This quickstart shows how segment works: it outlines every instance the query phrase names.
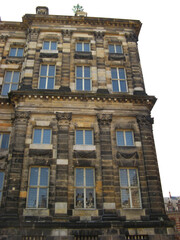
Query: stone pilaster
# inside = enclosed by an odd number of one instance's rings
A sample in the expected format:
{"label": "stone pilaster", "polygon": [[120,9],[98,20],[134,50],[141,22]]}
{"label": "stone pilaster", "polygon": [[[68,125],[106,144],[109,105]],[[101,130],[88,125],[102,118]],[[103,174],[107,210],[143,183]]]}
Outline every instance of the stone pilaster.
{"label": "stone pilaster", "polygon": [[58,139],[57,150],[58,148],[57,157],[56,178],[56,187],[55,208],[55,214],[67,214],[68,191],[67,185],[68,177],[68,164],[69,158],[68,154],[69,144],[69,125],[72,117],[72,113],[58,113],[57,111],[56,116],[58,124]]}

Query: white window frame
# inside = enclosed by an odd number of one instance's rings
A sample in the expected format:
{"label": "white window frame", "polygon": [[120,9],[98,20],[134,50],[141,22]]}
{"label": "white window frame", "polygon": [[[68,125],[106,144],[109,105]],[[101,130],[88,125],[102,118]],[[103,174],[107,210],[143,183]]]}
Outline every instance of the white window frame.
{"label": "white window frame", "polygon": [[[50,142],[46,144],[51,144],[52,140],[52,129],[51,128],[47,128],[35,127],[33,130],[33,144],[43,144],[43,145],[47,143],[43,143],[44,131],[45,130],[47,129],[50,130]],[[41,142],[39,143],[34,143],[34,135],[35,129],[37,129],[41,130]]]}
{"label": "white window frame", "polygon": [[[20,78],[20,71],[8,70],[5,72],[2,88],[1,93],[2,96],[8,96],[8,93],[11,91],[12,87],[12,85],[17,85],[17,89],[18,89]],[[3,94],[3,89],[5,84],[9,84],[9,90],[7,94],[7,95],[3,95],[2,92]],[[18,72],[19,73],[19,77],[18,82],[13,82],[13,77],[15,72]],[[11,72],[11,77],[10,81],[6,82],[8,81],[5,82],[5,80],[7,72]],[[13,91],[15,91],[14,89]]]}
{"label": "white window frame", "polygon": [[[117,79],[112,78],[112,71],[111,74],[111,80],[114,81],[112,80],[117,81],[118,81],[118,87],[119,91],[113,91],[113,83],[112,86],[112,91],[115,92],[122,92],[122,91],[121,88],[121,83],[120,85],[121,81],[124,81],[126,85],[126,92],[124,92],[122,93],[127,93],[128,92],[128,88],[127,79],[126,72],[124,67],[111,67],[111,71],[112,69],[116,69],[117,75]],[[119,75],[119,69],[124,69],[125,79],[121,79]]]}
{"label": "white window frame", "polygon": [[[28,194],[26,207],[29,209],[46,209],[48,208],[49,192],[49,186],[50,172],[50,168],[46,166],[32,166],[31,168],[30,166],[29,172],[28,187]],[[44,188],[47,189],[47,204],[45,208],[40,208],[38,207],[39,199],[39,192],[40,188]],[[29,191],[30,188],[34,188],[37,189],[36,200],[36,207],[32,208],[34,207],[28,207]],[[48,185],[46,186],[40,186],[40,178],[41,168],[48,168]],[[36,185],[32,185],[31,187],[30,183],[31,171],[32,168],[38,168],[38,184]]]}
{"label": "white window frame", "polygon": [[[125,129],[121,130],[122,129],[118,130],[120,129],[116,130],[116,140],[117,146],[124,147],[129,147],[133,146],[131,147],[135,146],[134,135],[134,131],[130,129],[127,129],[123,130]],[[126,132],[131,132],[132,134],[133,145],[127,145]],[[124,145],[118,145],[118,135],[117,134],[118,132],[122,132],[123,134]]]}
{"label": "white window frame", "polygon": [[[75,168],[75,182],[74,186],[75,184],[74,199],[74,203],[75,209],[84,209],[88,210],[95,209],[96,207],[96,193],[95,178],[95,169],[90,167],[79,167]],[[93,187],[94,198],[94,207],[92,208],[88,208],[86,202],[86,190],[88,189],[92,189]],[[76,206],[76,189],[83,189],[84,191],[83,190],[84,196],[84,207],[80,207]],[[83,169],[83,173],[84,177],[83,182],[84,180],[84,186],[76,186],[76,169]],[[93,171],[93,180],[94,186],[92,187],[93,186],[86,186],[86,169],[92,169]]]}
{"label": "white window frame", "polygon": [[[121,44],[111,44],[111,42],[108,46],[109,48],[109,45],[113,45],[114,51],[115,52],[110,52],[109,50],[109,53],[121,54],[123,53],[123,49]],[[117,46],[120,46],[121,50],[121,52],[119,53],[117,51]]]}
{"label": "white window frame", "polygon": [[[123,167],[119,169],[119,176],[120,186],[120,190],[121,200],[122,208],[127,209],[141,209],[142,207],[141,196],[140,187],[139,178],[138,169],[136,168],[123,168]],[[124,190],[122,189],[130,191],[129,192],[130,206],[128,207],[123,206],[125,207],[123,207],[122,199],[122,195],[121,190]],[[127,170],[128,182],[128,186],[121,186],[120,174],[120,170],[124,170],[123,169]],[[137,182],[137,186],[130,186],[130,181],[129,170],[132,169],[136,170]],[[139,207],[133,207],[132,198],[132,191],[133,189],[137,189],[138,190],[139,198]]]}
{"label": "white window frame", "polygon": [[[9,147],[10,137],[10,133],[6,132],[0,132],[0,149],[2,149],[7,150]],[[2,148],[2,142],[3,136],[4,134],[8,134],[9,136],[8,147],[6,148]]]}
{"label": "white window frame", "polygon": [[[87,92],[92,90],[92,86],[91,71],[91,67],[89,66],[82,65],[80,66],[76,66],[76,72],[75,70],[76,78],[76,82],[78,78],[79,79],[82,79],[82,90],[77,90],[76,88],[76,91],[87,91]],[[85,79],[90,79],[90,90],[86,90],[84,89],[85,87]],[[84,76],[85,74],[84,69],[86,68],[84,67],[89,67],[90,69],[90,77],[88,78]],[[77,77],[77,67],[82,67],[82,77]]]}
{"label": "white window frame", "polygon": [[[12,57],[23,57],[24,52],[24,48],[22,47],[11,47],[10,49],[9,56]],[[11,49],[14,49],[12,48],[16,49],[16,51],[15,56],[10,55],[11,51]],[[17,56],[18,50],[19,49],[23,49],[22,56]]]}
{"label": "white window frame", "polygon": [[[43,45],[42,49],[45,50],[49,51],[53,51],[57,50],[57,41],[45,40],[44,42],[43,40]],[[45,42],[49,42],[49,48],[47,49],[44,48],[44,44]],[[56,44],[56,49],[51,49],[52,42],[55,42]]]}
{"label": "white window frame", "polygon": [[[76,51],[79,52],[87,52],[87,53],[91,52],[90,43],[88,42],[77,42],[76,45]],[[79,51],[77,48],[77,44],[82,44],[82,51]],[[84,49],[84,45],[87,44],[89,45],[89,51],[85,51]]]}
{"label": "white window frame", "polygon": [[[90,146],[94,145],[94,133],[92,129],[76,129],[75,132],[75,145],[86,145],[86,146],[90,145]],[[82,131],[83,133],[83,144],[77,144],[76,141],[76,131]],[[86,141],[85,136],[85,131],[91,131],[92,133],[92,144],[85,144],[85,139]]]}
{"label": "white window frame", "polygon": [[3,175],[2,188],[0,188],[0,194],[1,192],[0,201],[0,206],[2,202],[3,193],[4,181],[5,175],[4,171],[0,171],[0,173],[4,174]]}
{"label": "white window frame", "polygon": [[[48,78],[50,77],[54,78],[54,84],[53,88],[54,90],[55,84],[56,70],[56,66],[53,64],[45,64],[41,64],[40,68],[39,77],[38,89],[45,90],[53,90],[51,89],[47,88],[48,84]],[[42,77],[46,78],[46,82],[45,89],[40,88],[40,78]],[[47,67],[47,69],[46,76],[41,76],[41,67],[44,65],[45,66],[46,65]],[[54,70],[54,76],[49,76],[47,75],[49,71],[49,66],[54,66],[55,67]]]}

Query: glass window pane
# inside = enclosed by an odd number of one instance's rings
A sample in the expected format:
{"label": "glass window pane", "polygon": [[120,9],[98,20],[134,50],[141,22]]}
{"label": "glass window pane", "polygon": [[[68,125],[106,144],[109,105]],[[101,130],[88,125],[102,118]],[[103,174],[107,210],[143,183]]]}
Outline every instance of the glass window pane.
{"label": "glass window pane", "polygon": [[11,87],[11,91],[19,89],[18,88],[18,84],[12,84]]}
{"label": "glass window pane", "polygon": [[133,140],[133,136],[132,131],[127,131],[125,132],[126,138],[126,145],[129,146],[133,146],[134,145]]}
{"label": "glass window pane", "polygon": [[82,43],[77,43],[76,46],[76,51],[82,51]]}
{"label": "glass window pane", "polygon": [[12,56],[16,56],[16,48],[11,48],[10,50],[10,54],[8,55]]}
{"label": "glass window pane", "polygon": [[0,172],[0,190],[1,192],[3,188],[4,178],[4,172]]}
{"label": "glass window pane", "polygon": [[84,67],[84,77],[86,78],[90,78],[90,67]]}
{"label": "glass window pane", "polygon": [[10,83],[8,82],[12,82],[11,81],[12,72],[11,71],[7,71],[5,75],[5,77],[4,81]]}
{"label": "glass window pane", "polygon": [[125,72],[123,68],[119,68],[119,78],[121,79],[125,79]]}
{"label": "glass window pane", "polygon": [[43,134],[43,144],[50,144],[51,142],[51,129],[44,129]]}
{"label": "glass window pane", "polygon": [[130,208],[130,204],[129,191],[128,189],[121,189],[121,197],[122,207],[129,208]]}
{"label": "glass window pane", "polygon": [[49,65],[49,71],[48,76],[54,76],[55,74],[55,65]]}
{"label": "glass window pane", "polygon": [[4,133],[2,137],[1,148],[4,149],[8,149],[9,143],[9,134],[8,133]]}
{"label": "glass window pane", "polygon": [[114,45],[110,44],[109,47],[109,51],[110,53],[114,53],[115,52],[114,49]]}
{"label": "glass window pane", "polygon": [[131,189],[131,193],[132,203],[132,207],[135,208],[140,208],[140,199],[139,192],[138,188],[133,189],[135,188]]}
{"label": "glass window pane", "polygon": [[86,168],[86,186],[89,187],[91,186],[92,188],[94,185],[94,174],[92,173],[94,173],[93,169],[90,168]]}
{"label": "glass window pane", "polygon": [[122,53],[122,47],[120,45],[116,45],[116,53]]}
{"label": "glass window pane", "polygon": [[86,208],[94,208],[95,207],[94,202],[94,189],[86,189]]}
{"label": "glass window pane", "polygon": [[19,72],[14,72],[12,82],[14,83],[18,83],[19,81]]}
{"label": "glass window pane", "polygon": [[76,189],[76,203],[75,203],[77,208],[84,208],[84,189]]}
{"label": "glass window pane", "polygon": [[124,136],[123,131],[117,131],[117,145],[120,146],[125,146],[124,140]]}
{"label": "glass window pane", "polygon": [[37,189],[35,188],[29,188],[28,203],[28,208],[36,208],[37,194]]}
{"label": "glass window pane", "polygon": [[45,50],[49,50],[49,41],[44,41],[43,46],[44,51]]}
{"label": "glass window pane", "polygon": [[41,142],[41,138],[42,130],[40,129],[34,129],[33,143],[40,144]]}
{"label": "glass window pane", "polygon": [[38,176],[39,168],[37,168],[33,167],[32,169],[31,167],[30,178],[30,184],[28,185],[33,186],[37,186],[38,184]]}
{"label": "glass window pane", "polygon": [[78,144],[82,145],[83,143],[83,130],[76,130],[76,144]]}
{"label": "glass window pane", "polygon": [[49,168],[41,168],[40,181],[40,186],[48,186],[48,182]]}
{"label": "glass window pane", "polygon": [[51,50],[56,50],[57,48],[57,42],[53,42],[55,41],[51,42]]}
{"label": "glass window pane", "polygon": [[118,79],[117,74],[117,69],[115,68],[111,68],[111,75],[112,79]]}
{"label": "glass window pane", "polygon": [[120,169],[120,183],[121,187],[127,187],[128,185],[128,180],[127,169]]}
{"label": "glass window pane", "polygon": [[138,186],[137,176],[137,172],[136,169],[129,169],[130,184],[130,186]]}
{"label": "glass window pane", "polygon": [[76,168],[76,186],[84,186],[84,169],[82,168]]}
{"label": "glass window pane", "polygon": [[86,91],[90,91],[91,89],[91,83],[90,79],[85,79],[84,82],[84,90]]}
{"label": "glass window pane", "polygon": [[92,145],[93,144],[92,139],[92,130],[85,130],[85,144],[88,145]]}
{"label": "glass window pane", "polygon": [[89,52],[90,51],[90,47],[89,43],[84,43],[84,50],[85,52]]}
{"label": "glass window pane", "polygon": [[39,89],[46,89],[46,78],[44,77],[40,77],[39,85]]}
{"label": "glass window pane", "polygon": [[42,76],[46,76],[47,74],[47,65],[41,65],[41,71],[40,75]]}
{"label": "glass window pane", "polygon": [[77,68],[76,66],[76,77],[82,77],[82,67],[78,66]]}
{"label": "glass window pane", "polygon": [[51,79],[49,76],[48,80],[47,89],[54,89],[54,78],[51,77]]}
{"label": "glass window pane", "polygon": [[113,92],[119,92],[119,89],[118,80],[112,80],[112,84]]}
{"label": "glass window pane", "polygon": [[38,208],[47,208],[47,188],[40,188],[39,191],[39,197]]}
{"label": "glass window pane", "polygon": [[76,79],[76,90],[78,90],[82,91],[83,90],[82,87],[82,79]]}
{"label": "glass window pane", "polygon": [[23,55],[23,48],[18,48],[17,55],[17,57],[22,57]]}
{"label": "glass window pane", "polygon": [[10,84],[4,84],[3,87],[2,91],[2,95],[6,96],[6,94],[7,96],[10,88]]}
{"label": "glass window pane", "polygon": [[126,81],[122,81],[121,79],[120,84],[121,92],[127,92],[127,90]]}

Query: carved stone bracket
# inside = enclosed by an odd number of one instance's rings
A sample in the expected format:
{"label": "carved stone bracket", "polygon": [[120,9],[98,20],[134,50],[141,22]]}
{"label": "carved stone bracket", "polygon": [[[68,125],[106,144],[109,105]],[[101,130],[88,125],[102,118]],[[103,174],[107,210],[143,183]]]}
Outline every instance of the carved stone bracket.
{"label": "carved stone bracket", "polygon": [[110,125],[112,120],[112,114],[97,114],[97,118],[99,125]]}
{"label": "carved stone bracket", "polygon": [[126,159],[135,158],[135,159],[139,159],[139,155],[138,154],[136,150],[136,152],[128,153],[120,152],[118,151],[116,155],[116,158],[119,159],[122,157]]}
{"label": "carved stone bracket", "polygon": [[72,33],[72,31],[68,29],[64,29],[66,30],[62,30],[62,34],[64,38],[65,35],[66,37],[70,37]]}
{"label": "carved stone bracket", "polygon": [[67,125],[65,126],[69,125],[70,122],[72,118],[72,113],[62,113],[56,112],[56,118],[58,122],[59,125],[62,125],[64,126]]}
{"label": "carved stone bracket", "polygon": [[0,35],[0,42],[6,42],[8,38],[8,35]]}
{"label": "carved stone bracket", "polygon": [[152,128],[151,127],[154,122],[154,120],[155,119],[151,118],[151,116],[143,116],[145,115],[142,116],[138,115],[140,116],[136,116],[137,120],[138,123],[140,127]]}
{"label": "carved stone bracket", "polygon": [[23,112],[19,111],[16,111],[14,116],[12,117],[15,119],[19,119],[17,120],[23,119],[27,119],[27,121],[30,117],[31,112],[29,111],[26,112],[22,111]]}
{"label": "carved stone bracket", "polygon": [[94,35],[96,39],[103,39],[104,35],[105,35],[104,32],[97,31],[99,32],[94,32]]}
{"label": "carved stone bracket", "polygon": [[134,34],[125,34],[125,35],[127,42],[137,42],[138,41],[138,37]]}

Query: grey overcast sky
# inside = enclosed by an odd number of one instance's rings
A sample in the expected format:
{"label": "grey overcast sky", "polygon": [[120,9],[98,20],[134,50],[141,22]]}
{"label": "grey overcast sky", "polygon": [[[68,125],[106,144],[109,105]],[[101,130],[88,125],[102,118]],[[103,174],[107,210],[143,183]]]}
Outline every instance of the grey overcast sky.
{"label": "grey overcast sky", "polygon": [[73,15],[72,9],[74,5],[80,4],[88,14],[89,17],[101,17],[127,19],[135,19],[140,20],[143,24],[140,32],[138,44],[146,90],[149,95],[155,95],[158,99],[152,111],[152,116],[155,120],[153,128],[157,154],[161,178],[162,187],[164,196],[168,196],[170,191],[172,196],[180,196],[179,185],[180,157],[179,153],[180,145],[180,109],[179,105],[180,85],[180,76],[179,72],[180,66],[180,15],[179,0],[113,0],[109,1],[97,0],[50,0],[33,0],[29,1],[21,0],[1,0],[0,15],[2,21],[22,21],[22,16],[27,13],[34,14],[36,6],[47,6],[49,9],[49,14],[56,15]]}

